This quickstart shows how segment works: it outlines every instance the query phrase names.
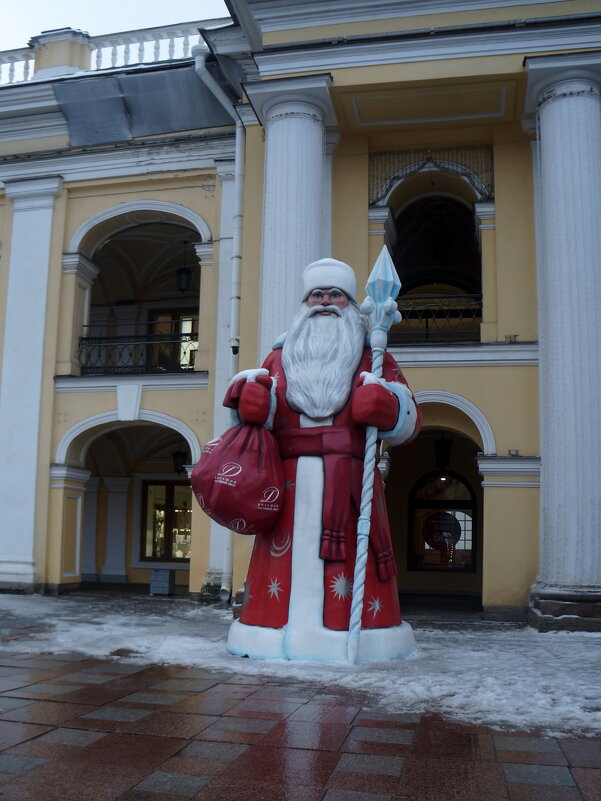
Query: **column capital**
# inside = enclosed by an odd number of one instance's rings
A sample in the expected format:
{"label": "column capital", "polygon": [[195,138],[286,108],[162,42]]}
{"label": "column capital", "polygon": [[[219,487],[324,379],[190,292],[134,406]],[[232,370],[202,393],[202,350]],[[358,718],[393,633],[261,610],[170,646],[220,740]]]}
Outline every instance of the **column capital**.
{"label": "column capital", "polygon": [[76,466],[65,464],[52,464],[50,467],[50,485],[52,488],[69,489],[75,489],[83,491],[91,475],[90,471]]}
{"label": "column capital", "polygon": [[[244,88],[254,110],[263,126],[268,119],[273,118],[275,108],[279,109],[279,113],[289,114],[302,113],[301,104],[312,106],[319,111],[326,126],[336,126],[337,120],[329,91],[332,81],[331,74],[318,74],[314,75],[252,82],[245,84]],[[282,106],[289,106],[289,110],[285,110]],[[296,112],[293,106],[297,106]]]}
{"label": "column capital", "polygon": [[525,67],[528,80],[525,104],[525,114],[533,114],[542,105],[550,100],[567,96],[580,95],[599,96],[601,89],[601,54],[597,51],[526,58]]}
{"label": "column capital", "polygon": [[62,190],[63,180],[61,176],[48,176],[50,177],[16,180],[9,180],[4,182],[6,196],[12,199],[16,210],[22,210],[51,207],[55,197],[59,195]]}
{"label": "column capital", "polygon": [[214,242],[208,242],[206,243],[196,243],[193,245],[196,256],[200,265],[204,267],[213,265]]}
{"label": "column capital", "polygon": [[84,279],[88,284],[92,284],[99,273],[99,268],[90,261],[87,257],[80,253],[64,253],[62,258],[63,274],[75,274],[80,278]]}

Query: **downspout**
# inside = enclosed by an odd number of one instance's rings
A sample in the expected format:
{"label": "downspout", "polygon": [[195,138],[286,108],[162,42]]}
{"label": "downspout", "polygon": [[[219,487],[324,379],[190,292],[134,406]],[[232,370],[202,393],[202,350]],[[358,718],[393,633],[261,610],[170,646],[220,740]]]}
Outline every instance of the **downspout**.
{"label": "downspout", "polygon": [[[206,65],[207,51],[200,45],[191,49],[195,60],[196,74],[235,122],[234,204],[232,231],[231,277],[230,298],[230,333],[229,342],[231,350],[229,358],[229,373],[232,377],[238,372],[239,352],[241,260],[243,215],[245,137],[245,129],[233,103],[208,70]],[[231,598],[233,579],[233,533],[228,530],[225,535],[223,568],[220,592],[221,599],[227,601]]]}

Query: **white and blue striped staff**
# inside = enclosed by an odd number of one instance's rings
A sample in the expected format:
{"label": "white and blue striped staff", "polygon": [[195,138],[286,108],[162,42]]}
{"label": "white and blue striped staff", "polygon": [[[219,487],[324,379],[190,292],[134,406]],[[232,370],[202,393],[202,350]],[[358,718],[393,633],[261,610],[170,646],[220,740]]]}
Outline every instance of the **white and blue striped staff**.
{"label": "white and blue striped staff", "polygon": [[[379,378],[382,374],[383,360],[387,342],[387,334],[391,325],[400,321],[401,317],[396,301],[401,285],[387,247],[384,246],[373,268],[365,287],[367,297],[361,305],[360,310],[367,320],[369,331],[369,339],[372,356],[372,373]],[[371,516],[377,437],[377,428],[369,425],[366,429],[366,438],[360,511],[357,529],[357,544],[348,641],[348,661],[354,664],[357,660],[363,607],[365,578],[371,520]]]}

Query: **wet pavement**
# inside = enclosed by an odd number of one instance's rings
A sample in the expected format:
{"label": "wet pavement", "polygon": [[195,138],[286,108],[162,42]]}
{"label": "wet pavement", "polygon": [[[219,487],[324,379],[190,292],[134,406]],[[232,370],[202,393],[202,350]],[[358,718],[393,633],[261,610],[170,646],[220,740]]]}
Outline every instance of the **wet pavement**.
{"label": "wet pavement", "polygon": [[[243,673],[244,660],[240,660],[240,674],[182,665],[133,662],[126,650],[107,658],[91,658],[75,653],[22,655],[18,643],[36,628],[30,617],[11,615],[0,626],[0,639],[5,647],[0,655],[0,800],[5,801],[342,801],[601,801],[601,737],[545,737],[535,731],[511,732],[447,720],[435,714],[390,714],[375,705],[369,693],[268,675],[253,676]],[[89,616],[84,596],[81,604],[71,615]],[[164,603],[161,608],[168,617],[177,607]]]}

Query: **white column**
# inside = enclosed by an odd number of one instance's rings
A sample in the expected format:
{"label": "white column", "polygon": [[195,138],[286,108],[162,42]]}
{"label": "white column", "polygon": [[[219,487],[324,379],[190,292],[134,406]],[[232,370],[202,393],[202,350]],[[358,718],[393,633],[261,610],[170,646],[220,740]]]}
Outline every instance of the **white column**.
{"label": "white column", "polygon": [[100,477],[90,477],[86,484],[84,502],[81,552],[81,575],[82,581],[97,581],[98,575],[96,560],[97,521],[98,511],[98,491],[101,481]]}
{"label": "white column", "polygon": [[107,523],[105,563],[101,572],[101,582],[127,583],[126,554],[127,514],[127,494],[130,481],[129,477],[104,477],[103,480],[108,490],[107,507]]}
{"label": "white column", "polygon": [[593,80],[576,78],[550,83],[538,94],[539,157],[537,202],[541,229],[539,233],[538,321],[540,346],[541,484],[540,567],[537,587],[543,591],[551,589],[593,591],[601,590],[601,493],[598,486],[601,473],[601,416],[598,409],[601,392],[601,327],[598,320],[601,301],[601,110],[599,85]]}
{"label": "white column", "polygon": [[329,96],[330,76],[317,75],[294,79],[266,81],[247,85],[246,89],[254,108],[265,127],[265,169],[259,347],[259,355],[261,359],[271,350],[274,339],[286,330],[301,301],[301,274],[306,265],[324,256],[324,209],[326,165],[325,128],[336,123]]}
{"label": "white column", "polygon": [[[0,507],[3,511],[3,522],[0,531],[0,587],[32,587],[39,578],[34,559],[38,454],[42,392],[47,293],[54,199],[62,190],[62,179],[57,177],[5,183],[6,194],[13,202],[13,211],[2,361],[2,380],[0,390],[0,449],[4,455],[0,480]],[[47,358],[54,358],[54,354],[46,354]]]}
{"label": "white column", "polygon": [[[230,426],[230,411],[221,405],[231,378],[233,365],[230,337],[232,292],[237,291],[232,284],[233,217],[235,204],[235,164],[231,163],[218,166],[218,174],[221,180],[220,238],[217,308],[216,352],[214,380],[214,426],[213,433],[215,437],[220,435]],[[222,586],[231,588],[233,535],[231,531],[211,519],[210,526],[210,539],[209,566],[205,580],[205,587],[220,590]]]}

